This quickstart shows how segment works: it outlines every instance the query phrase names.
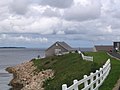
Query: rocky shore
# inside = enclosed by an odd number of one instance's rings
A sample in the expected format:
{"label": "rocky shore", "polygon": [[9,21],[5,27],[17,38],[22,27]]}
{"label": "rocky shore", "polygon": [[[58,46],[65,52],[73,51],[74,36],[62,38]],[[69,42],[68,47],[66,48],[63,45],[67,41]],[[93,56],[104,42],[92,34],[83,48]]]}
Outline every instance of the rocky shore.
{"label": "rocky shore", "polygon": [[9,67],[5,70],[7,71],[8,71],[8,72],[13,74],[13,78],[10,82],[9,85],[13,87],[12,90],[44,90],[43,86],[43,82],[48,79],[53,77],[54,75],[54,71],[50,69],[39,72],[34,71],[36,70],[36,67],[35,67],[33,62],[32,61],[28,61],[30,62],[27,62],[17,65],[13,67]]}

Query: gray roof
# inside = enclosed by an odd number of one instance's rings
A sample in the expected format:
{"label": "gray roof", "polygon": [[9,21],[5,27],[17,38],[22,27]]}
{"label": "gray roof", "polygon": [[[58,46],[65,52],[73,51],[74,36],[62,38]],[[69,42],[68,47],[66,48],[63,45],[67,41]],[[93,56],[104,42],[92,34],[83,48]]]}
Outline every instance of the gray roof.
{"label": "gray roof", "polygon": [[95,50],[92,48],[79,48],[80,51],[85,52],[93,52]]}
{"label": "gray roof", "polygon": [[74,51],[78,49],[73,48],[66,43],[64,42],[60,42],[58,41],[56,42],[51,46],[50,47],[46,49],[46,51],[50,49],[53,45],[58,44],[59,45],[65,49],[69,51]]}
{"label": "gray roof", "polygon": [[74,49],[66,43],[64,42],[55,42],[57,43],[67,50],[69,51],[74,50],[76,49]]}
{"label": "gray roof", "polygon": [[96,50],[99,51],[108,51],[113,49],[113,46],[111,45],[99,45],[95,46]]}

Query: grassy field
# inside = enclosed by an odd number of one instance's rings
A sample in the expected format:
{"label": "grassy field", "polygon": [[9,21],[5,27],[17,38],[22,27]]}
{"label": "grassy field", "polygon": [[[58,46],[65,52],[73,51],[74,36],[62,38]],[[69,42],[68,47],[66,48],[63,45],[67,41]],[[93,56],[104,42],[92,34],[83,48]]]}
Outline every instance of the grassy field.
{"label": "grassy field", "polygon": [[99,90],[112,90],[112,89],[117,82],[117,81],[120,77],[120,61],[117,60],[108,56],[105,52],[99,52],[95,53],[87,53],[85,54],[90,55],[94,57],[94,62],[98,63],[102,63],[106,61],[104,60],[107,60],[109,57],[111,60],[111,65],[112,67],[109,75],[106,80],[105,80],[103,84],[100,88]]}
{"label": "grassy field", "polygon": [[36,66],[38,67],[37,71],[39,72],[39,71],[47,69],[53,69],[55,72],[55,77],[52,79],[47,80],[44,84],[45,90],[61,90],[61,88],[62,84],[66,83],[68,86],[72,85],[74,79],[78,79],[79,80],[83,78],[83,75],[89,75],[91,71],[92,72],[95,72],[95,70],[100,68],[107,60],[109,57],[111,60],[112,64],[112,68],[110,74],[103,84],[100,88],[100,90],[112,90],[113,87],[120,75],[120,69],[119,71],[120,65],[120,61],[114,60],[116,59],[111,58],[104,52],[98,52],[96,53],[84,53],[87,55],[93,56],[94,58],[94,62],[91,62],[82,60],[81,56],[80,55],[76,53],[72,54],[72,53],[61,56],[56,56],[43,59],[39,60],[33,60],[35,65]]}

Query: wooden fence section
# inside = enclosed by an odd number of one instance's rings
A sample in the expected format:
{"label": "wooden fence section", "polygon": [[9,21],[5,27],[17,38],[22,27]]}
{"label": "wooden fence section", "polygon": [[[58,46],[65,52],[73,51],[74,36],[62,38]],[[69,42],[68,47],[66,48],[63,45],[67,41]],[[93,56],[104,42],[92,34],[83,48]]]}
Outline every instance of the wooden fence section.
{"label": "wooden fence section", "polygon": [[93,61],[93,56],[85,56],[82,52],[78,51],[78,53],[82,55],[83,60],[89,61]]}
{"label": "wooden fence section", "polygon": [[84,87],[80,90],[98,90],[100,86],[101,86],[105,79],[108,75],[110,71],[111,67],[110,60],[109,58],[104,65],[103,66],[103,67],[98,70],[97,69],[95,73],[90,73],[90,75],[89,76],[85,75],[84,74],[84,78],[78,81],[79,80],[74,80],[73,83],[74,84],[69,87],[67,87],[67,84],[63,84],[62,86],[62,90],[79,90],[78,86],[82,84],[84,84]]}
{"label": "wooden fence section", "polygon": [[93,56],[83,56],[85,55],[81,53],[83,60],[92,61],[93,61]]}

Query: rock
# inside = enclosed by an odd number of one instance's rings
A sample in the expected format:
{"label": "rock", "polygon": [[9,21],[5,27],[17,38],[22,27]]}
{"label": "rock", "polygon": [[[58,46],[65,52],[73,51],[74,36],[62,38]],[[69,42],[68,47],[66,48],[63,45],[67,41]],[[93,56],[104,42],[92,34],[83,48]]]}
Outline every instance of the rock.
{"label": "rock", "polygon": [[6,68],[6,72],[7,70],[8,72],[13,74],[13,78],[10,82],[9,85],[13,87],[12,90],[43,90],[45,89],[41,86],[43,86],[43,82],[47,79],[48,79],[54,76],[54,74],[53,70],[49,70],[51,69],[43,71],[42,71],[38,73],[35,72],[36,67],[35,67],[33,62],[31,61],[27,62],[26,62],[19,65],[13,66],[15,67],[10,67]]}

